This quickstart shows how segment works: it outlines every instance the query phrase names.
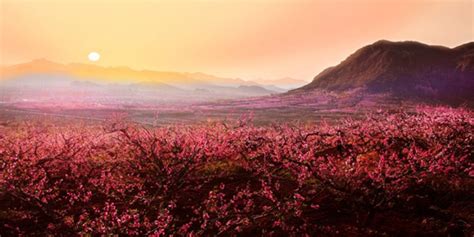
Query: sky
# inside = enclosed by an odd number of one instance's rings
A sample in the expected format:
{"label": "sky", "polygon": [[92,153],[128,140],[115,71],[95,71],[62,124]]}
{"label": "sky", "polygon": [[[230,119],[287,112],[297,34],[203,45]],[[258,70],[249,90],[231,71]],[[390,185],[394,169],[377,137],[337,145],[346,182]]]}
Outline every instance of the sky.
{"label": "sky", "polygon": [[[397,41],[414,40],[425,43],[454,47],[474,40],[474,0],[468,0],[256,0],[147,0],[0,0],[0,65],[10,65],[42,58],[62,63],[91,63],[103,66],[125,66],[137,69],[147,69],[164,71],[201,72],[222,76],[246,79],[274,79],[288,76],[309,81],[323,69],[337,64],[359,48],[381,39]],[[87,55],[94,50],[102,55],[97,62],[89,62]]]}

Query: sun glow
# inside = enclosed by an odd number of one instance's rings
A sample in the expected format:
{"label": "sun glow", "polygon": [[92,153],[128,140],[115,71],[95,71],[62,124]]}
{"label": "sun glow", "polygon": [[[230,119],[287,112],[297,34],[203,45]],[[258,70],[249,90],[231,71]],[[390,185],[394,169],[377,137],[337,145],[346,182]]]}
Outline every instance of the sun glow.
{"label": "sun glow", "polygon": [[96,52],[90,52],[88,56],[88,59],[93,62],[95,62],[99,60],[100,58],[100,54]]}

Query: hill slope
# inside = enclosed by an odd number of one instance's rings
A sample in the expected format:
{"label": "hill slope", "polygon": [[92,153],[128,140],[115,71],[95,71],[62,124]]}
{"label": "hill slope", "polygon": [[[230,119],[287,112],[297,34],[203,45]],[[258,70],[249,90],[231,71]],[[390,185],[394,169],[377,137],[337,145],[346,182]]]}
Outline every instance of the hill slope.
{"label": "hill slope", "polygon": [[409,99],[417,99],[450,103],[460,103],[474,100],[474,42],[468,43],[455,48],[450,48],[439,46],[432,46],[416,42],[393,42],[382,40],[358,50],[337,66],[326,69],[315,77],[311,83],[298,89],[294,90],[290,93],[320,90],[339,92],[349,91],[358,88],[363,88],[365,93],[387,93]]}

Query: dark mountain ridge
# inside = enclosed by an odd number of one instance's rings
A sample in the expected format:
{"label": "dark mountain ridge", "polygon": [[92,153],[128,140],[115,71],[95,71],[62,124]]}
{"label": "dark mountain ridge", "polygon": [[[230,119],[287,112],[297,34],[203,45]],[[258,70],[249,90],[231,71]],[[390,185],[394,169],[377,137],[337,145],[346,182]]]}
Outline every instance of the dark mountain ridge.
{"label": "dark mountain ridge", "polygon": [[432,46],[413,41],[395,42],[381,40],[358,50],[338,65],[327,69],[316,76],[310,84],[294,90],[289,93],[322,90],[336,92],[342,92],[364,87],[365,93],[387,93],[405,98],[440,101],[452,104],[457,104],[474,100],[474,41],[454,48],[449,48],[441,46]]}

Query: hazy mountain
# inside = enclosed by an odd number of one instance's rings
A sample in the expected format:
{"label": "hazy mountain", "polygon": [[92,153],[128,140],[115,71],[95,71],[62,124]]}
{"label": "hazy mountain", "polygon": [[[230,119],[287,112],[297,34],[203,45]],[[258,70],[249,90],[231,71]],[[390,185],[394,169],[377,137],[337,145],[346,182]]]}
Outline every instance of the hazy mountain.
{"label": "hazy mountain", "polygon": [[105,67],[89,64],[76,63],[66,64],[61,64],[49,61],[45,59],[39,59],[26,63],[9,66],[3,66],[1,69],[1,78],[6,79],[33,74],[55,74],[72,76],[86,80],[92,80],[104,82],[121,82],[136,83],[140,82],[159,83],[163,83],[175,86],[181,86],[186,88],[195,87],[201,87],[204,85],[227,86],[237,87],[242,85],[249,86],[259,86],[257,82],[247,81],[236,78],[224,78],[202,73],[171,72],[163,71],[141,70],[136,70],[126,67]]}
{"label": "hazy mountain", "polygon": [[291,78],[292,77],[283,77],[285,78],[275,79],[258,79],[254,81],[258,83],[265,86],[274,86],[278,88],[287,89],[285,90],[294,89],[300,87],[307,84],[308,82],[303,80]]}
{"label": "hazy mountain", "polygon": [[274,94],[282,90],[270,90],[256,83],[232,78],[223,78],[201,73],[163,72],[147,70],[136,70],[126,67],[102,67],[94,65],[76,63],[67,65],[56,63],[44,59],[40,59],[27,63],[2,67],[1,74],[0,87],[2,94],[2,101],[16,102],[21,101],[52,102],[56,103],[65,102],[103,104],[154,104],[162,102],[172,102],[181,103],[207,101],[223,99],[233,99]]}
{"label": "hazy mountain", "polygon": [[260,86],[255,86],[257,85],[248,86],[242,85],[237,88],[237,89],[245,93],[254,94],[263,94],[274,93],[276,92],[267,89]]}
{"label": "hazy mountain", "polygon": [[358,50],[338,65],[327,69],[317,75],[311,83],[289,93],[296,93],[320,90],[335,92],[347,92],[355,89],[360,93],[384,93],[408,99],[417,99],[458,104],[467,101],[471,103],[474,99],[474,42],[468,43],[455,48],[450,48],[439,46],[432,46],[416,42],[393,42],[382,40]]}

